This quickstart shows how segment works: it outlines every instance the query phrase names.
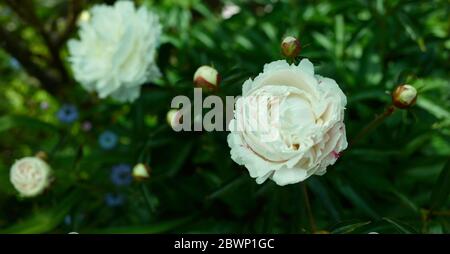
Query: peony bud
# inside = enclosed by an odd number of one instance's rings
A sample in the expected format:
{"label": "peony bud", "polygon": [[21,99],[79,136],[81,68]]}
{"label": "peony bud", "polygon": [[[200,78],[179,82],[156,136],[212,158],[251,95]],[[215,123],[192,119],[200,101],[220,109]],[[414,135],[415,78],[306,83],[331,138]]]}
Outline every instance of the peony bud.
{"label": "peony bud", "polygon": [[393,103],[397,108],[404,109],[412,106],[415,104],[417,97],[417,91],[413,86],[406,84],[402,84],[404,85],[399,85],[394,91],[392,94],[392,99]]}
{"label": "peony bud", "polygon": [[48,156],[46,152],[42,151],[40,151],[36,153],[35,157],[36,157],[44,161],[47,161],[48,160]]}
{"label": "peony bud", "polygon": [[284,38],[281,44],[281,47],[282,53],[285,57],[290,58],[294,58],[298,56],[300,52],[301,48],[300,41],[294,37],[290,36]]}
{"label": "peony bud", "polygon": [[38,157],[25,157],[15,162],[11,168],[10,173],[10,180],[14,187],[19,192],[21,196],[26,197],[32,197],[36,196],[40,194],[50,185],[51,179],[51,168],[45,161]]}
{"label": "peony bud", "polygon": [[146,165],[142,163],[140,163],[135,166],[134,166],[132,174],[134,179],[139,181],[148,179],[150,176],[151,169]]}
{"label": "peony bud", "polygon": [[183,121],[181,112],[180,111],[175,109],[171,109],[167,114],[166,117],[167,122],[172,128],[173,129],[177,128],[175,127],[181,125]]}
{"label": "peony bud", "polygon": [[204,88],[208,90],[215,90],[219,87],[221,79],[221,78],[217,70],[209,66],[202,66],[197,69],[197,70],[194,75],[194,84],[198,87]]}
{"label": "peony bud", "polygon": [[83,10],[85,11],[82,11],[78,17],[77,23],[79,24],[77,25],[80,25],[85,22],[87,22],[91,19],[91,15],[90,15],[89,11]]}

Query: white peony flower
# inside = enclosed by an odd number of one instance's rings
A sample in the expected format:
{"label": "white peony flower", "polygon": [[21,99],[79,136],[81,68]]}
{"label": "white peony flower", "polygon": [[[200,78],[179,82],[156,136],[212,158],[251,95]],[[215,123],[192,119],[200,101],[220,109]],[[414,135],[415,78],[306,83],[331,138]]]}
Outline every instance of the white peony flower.
{"label": "white peony flower", "polygon": [[334,80],[314,74],[314,65],[307,59],[303,59],[298,66],[289,64],[283,60],[273,62],[265,65],[263,73],[259,74],[254,80],[250,79],[243,84],[242,97],[236,101],[234,117],[229,126],[231,131],[228,137],[228,143],[231,148],[231,158],[240,165],[245,165],[249,172],[251,177],[256,178],[257,183],[262,183],[269,177],[279,185],[293,184],[304,180],[314,174],[321,175],[325,173],[327,166],[334,164],[339,156],[340,152],[347,147],[344,119],[344,111],[346,103],[346,97]]}
{"label": "white peony flower", "polygon": [[131,102],[138,98],[140,94],[141,85],[146,82],[154,80],[161,75],[155,61],[156,50],[161,34],[161,26],[157,15],[150,13],[144,6],[136,9],[131,1],[117,1],[114,6],[97,5],[92,8],[88,19],[80,23],[79,40],[72,39],[68,43],[70,56],[69,60],[72,66],[75,78],[88,92],[96,91],[100,98],[111,97],[122,102]]}
{"label": "white peony flower", "polygon": [[49,166],[46,162],[41,159],[37,157],[25,157],[15,162],[11,168],[10,173],[10,180],[13,185],[18,192],[24,197],[33,197],[40,194],[49,186],[51,178],[51,170]]}
{"label": "white peony flower", "polygon": [[239,13],[241,9],[239,6],[232,3],[227,3],[223,8],[221,12],[221,15],[223,19],[228,19],[235,15]]}

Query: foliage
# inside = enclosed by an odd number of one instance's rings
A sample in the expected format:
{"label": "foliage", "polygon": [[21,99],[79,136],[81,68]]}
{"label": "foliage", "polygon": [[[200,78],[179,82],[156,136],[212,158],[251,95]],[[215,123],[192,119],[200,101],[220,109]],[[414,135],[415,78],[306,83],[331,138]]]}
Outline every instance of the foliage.
{"label": "foliage", "polygon": [[[73,231],[84,233],[152,233],[175,232],[202,233],[246,232],[265,233],[311,233],[304,195],[300,184],[280,187],[269,181],[259,186],[249,177],[246,169],[237,165],[230,159],[225,132],[174,133],[164,120],[173,97],[180,94],[192,95],[192,75],[200,65],[210,64],[220,71],[223,78],[219,95],[238,95],[245,80],[258,74],[265,63],[281,58],[279,43],[285,35],[297,36],[303,45],[301,56],[309,58],[318,67],[317,72],[335,79],[347,95],[346,126],[349,140],[391,102],[389,92],[399,83],[410,83],[419,89],[418,104],[409,110],[398,110],[365,138],[348,150],[324,176],[314,176],[306,181],[312,213],[318,230],[336,233],[366,233],[374,231],[382,233],[450,233],[449,171],[450,147],[450,71],[449,4],[445,0],[423,1],[408,0],[344,1],[233,1],[240,6],[240,12],[226,20],[221,15],[222,7],[232,1],[168,0],[160,1],[140,0],[135,3],[147,6],[158,14],[165,29],[157,60],[164,77],[154,84],[146,84],[141,98],[133,104],[120,104],[110,100],[99,100],[96,95],[85,92],[70,76],[65,41],[77,34],[72,16],[100,1],[28,0],[21,8],[36,14],[37,24],[18,14],[14,1],[0,1],[1,45],[0,62],[0,233],[62,233]],[[55,172],[55,182],[45,194],[33,199],[20,199],[9,182],[9,167],[16,159],[42,151],[49,153],[49,161]],[[111,166],[123,163],[133,165],[139,162],[147,163],[152,169],[150,180],[116,188],[110,181]],[[79,111],[78,120],[71,125],[58,122],[56,112],[65,103],[75,104]],[[99,136],[107,130],[119,135],[118,146],[110,150],[103,150],[98,141]],[[125,196],[125,204],[115,207],[105,205],[106,193],[119,193]],[[83,128],[87,122],[92,123],[92,129]]]}

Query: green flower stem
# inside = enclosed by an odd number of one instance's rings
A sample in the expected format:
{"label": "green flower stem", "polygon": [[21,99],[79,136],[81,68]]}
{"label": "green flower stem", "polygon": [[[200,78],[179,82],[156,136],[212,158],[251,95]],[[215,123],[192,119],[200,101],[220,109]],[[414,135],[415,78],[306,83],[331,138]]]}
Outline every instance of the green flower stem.
{"label": "green flower stem", "polygon": [[378,126],[380,124],[395,111],[395,106],[391,105],[380,115],[376,116],[374,120],[373,120],[360,131],[350,142],[349,149],[358,142],[365,136]]}
{"label": "green flower stem", "polygon": [[150,212],[153,212],[154,210],[154,208],[151,201],[149,192],[147,188],[144,183],[139,184],[141,185],[141,189],[143,193],[145,200]]}
{"label": "green flower stem", "polygon": [[311,233],[315,233],[317,230],[314,217],[312,211],[309,199],[306,183],[302,182],[304,183],[301,183],[301,187],[303,191],[304,201],[305,199],[305,205],[308,216],[311,232]]}

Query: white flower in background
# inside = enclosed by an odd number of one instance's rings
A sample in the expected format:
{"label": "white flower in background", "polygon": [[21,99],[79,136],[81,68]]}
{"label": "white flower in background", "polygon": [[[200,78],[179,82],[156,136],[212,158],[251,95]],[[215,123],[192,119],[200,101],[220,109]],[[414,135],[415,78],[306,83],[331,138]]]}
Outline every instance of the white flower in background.
{"label": "white flower in background", "polygon": [[33,197],[40,194],[49,186],[51,178],[51,170],[49,166],[46,162],[41,159],[37,157],[25,157],[15,162],[11,168],[10,173],[10,180],[13,185],[18,192],[24,197]]}
{"label": "white flower in background", "polygon": [[122,102],[131,102],[139,97],[141,87],[145,82],[152,81],[161,76],[155,61],[156,51],[161,34],[161,26],[157,15],[150,12],[144,7],[136,9],[131,1],[117,1],[114,6],[96,5],[90,11],[90,17],[80,22],[79,40],[71,39],[68,44],[70,56],[69,60],[76,80],[88,91],[96,91],[100,98],[111,97]]}
{"label": "white flower in background", "polygon": [[[243,85],[242,97],[236,101],[234,117],[229,126],[231,131],[228,137],[228,143],[231,148],[231,158],[237,163],[246,167],[251,177],[256,178],[257,183],[262,183],[269,177],[279,185],[293,184],[304,180],[314,174],[321,175],[325,173],[327,166],[334,164],[339,156],[340,152],[347,147],[344,119],[344,111],[346,103],[346,97],[334,80],[314,74],[314,66],[308,59],[304,59],[297,65],[290,65],[285,60],[275,61],[264,66],[264,71],[253,80],[249,79]],[[260,123],[266,123],[266,128]]]}
{"label": "white flower in background", "polygon": [[229,3],[225,5],[222,10],[221,15],[223,19],[228,19],[235,15],[239,13],[241,9],[240,8],[239,6],[232,3]]}

